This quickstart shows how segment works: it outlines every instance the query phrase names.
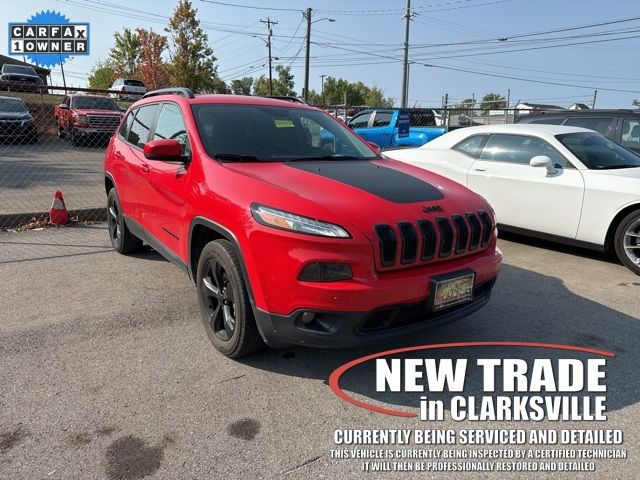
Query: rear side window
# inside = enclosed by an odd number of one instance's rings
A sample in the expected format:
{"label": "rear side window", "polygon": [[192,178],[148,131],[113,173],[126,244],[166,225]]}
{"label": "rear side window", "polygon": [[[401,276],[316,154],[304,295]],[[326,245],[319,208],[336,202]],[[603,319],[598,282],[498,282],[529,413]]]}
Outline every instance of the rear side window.
{"label": "rear side window", "polygon": [[153,137],[154,140],[161,139],[176,139],[182,146],[182,155],[187,157],[190,153],[189,143],[185,125],[180,108],[176,105],[171,103],[167,103],[162,105],[156,125]]}
{"label": "rear side window", "polygon": [[600,133],[604,135],[608,134],[611,123],[611,118],[593,118],[573,117],[569,117],[565,124],[567,126],[572,126],[590,129]]}
{"label": "rear side window", "polygon": [[543,119],[539,119],[533,120],[527,123],[534,124],[542,124],[559,125],[563,122],[563,118],[541,118]]}
{"label": "rear side window", "polygon": [[435,115],[431,112],[413,111],[410,112],[409,123],[410,127],[416,127],[435,126]]}
{"label": "rear side window", "polygon": [[124,85],[128,86],[143,87],[145,86],[144,83],[138,80],[124,80]]}
{"label": "rear side window", "polygon": [[141,148],[147,143],[150,131],[158,109],[158,104],[152,104],[140,107],[134,118],[127,137],[128,142]]}
{"label": "rear side window", "polygon": [[137,111],[137,108],[136,110],[132,110],[126,117],[122,123],[122,124],[119,131],[119,135],[121,138],[126,140],[132,123],[133,118]]}
{"label": "rear side window", "polygon": [[637,150],[640,149],[640,119],[631,119],[625,118],[623,121],[621,143],[625,147]]}
{"label": "rear side window", "polygon": [[478,158],[486,141],[488,137],[487,135],[474,135],[464,140],[453,147],[454,150],[458,151],[474,158]]}

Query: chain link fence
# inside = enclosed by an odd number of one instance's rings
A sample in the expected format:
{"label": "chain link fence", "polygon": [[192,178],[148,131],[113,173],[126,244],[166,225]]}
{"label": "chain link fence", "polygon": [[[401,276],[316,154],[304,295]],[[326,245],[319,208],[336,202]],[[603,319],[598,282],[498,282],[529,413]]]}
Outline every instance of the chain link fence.
{"label": "chain link fence", "polygon": [[117,127],[128,103],[111,97],[107,91],[80,91],[56,87],[46,87],[36,91],[23,91],[19,88],[10,88],[6,91],[0,91],[0,229],[5,230],[23,229],[46,225],[55,192],[61,191],[73,222],[88,222],[104,220],[105,197],[102,164],[105,149],[108,139]]}
{"label": "chain link fence", "polygon": [[[7,235],[23,230],[50,227],[49,214],[56,190],[62,192],[66,207],[69,211],[71,225],[102,223],[106,219],[103,168],[104,153],[109,138],[116,129],[124,112],[131,102],[114,97],[115,92],[45,86],[33,91],[14,91],[21,89],[10,88],[6,92],[0,84],[0,203],[0,244],[7,243]],[[509,123],[514,121],[513,111],[490,111],[467,109],[420,108],[409,110],[410,129],[425,129],[431,132],[419,141],[424,143],[449,130],[474,125]],[[372,137],[362,134],[364,138],[386,148],[385,139],[375,136],[386,128],[390,131],[394,130],[392,108],[334,107],[324,108],[348,123],[360,134],[361,128],[373,130]],[[355,123],[363,111],[377,112],[359,125]]]}

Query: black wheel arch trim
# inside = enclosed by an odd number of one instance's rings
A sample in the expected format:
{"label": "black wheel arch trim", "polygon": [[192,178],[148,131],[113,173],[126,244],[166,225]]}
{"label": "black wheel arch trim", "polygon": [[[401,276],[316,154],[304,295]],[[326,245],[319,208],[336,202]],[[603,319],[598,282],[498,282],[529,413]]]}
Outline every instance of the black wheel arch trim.
{"label": "black wheel arch trim", "polygon": [[196,271],[197,265],[192,265],[191,259],[191,255],[193,236],[193,232],[196,226],[204,226],[212,230],[231,243],[238,257],[251,304],[255,304],[255,298],[250,283],[243,254],[236,236],[229,229],[214,221],[201,216],[197,216],[192,219],[189,230],[188,244],[188,248],[190,259],[188,266],[188,271],[190,279],[195,283],[196,279]]}

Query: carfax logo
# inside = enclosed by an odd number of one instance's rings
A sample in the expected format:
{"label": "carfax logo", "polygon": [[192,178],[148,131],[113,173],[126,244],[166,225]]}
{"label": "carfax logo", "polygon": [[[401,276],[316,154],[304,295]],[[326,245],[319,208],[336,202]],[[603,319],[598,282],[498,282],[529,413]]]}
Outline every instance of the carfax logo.
{"label": "carfax logo", "polygon": [[72,55],[88,55],[90,51],[89,34],[90,26],[87,22],[77,23],[72,22],[61,13],[53,11],[43,11],[34,15],[24,23],[13,22],[9,23],[9,46],[8,51],[10,55],[19,55],[28,57],[31,62],[43,67],[54,67],[63,63]]}

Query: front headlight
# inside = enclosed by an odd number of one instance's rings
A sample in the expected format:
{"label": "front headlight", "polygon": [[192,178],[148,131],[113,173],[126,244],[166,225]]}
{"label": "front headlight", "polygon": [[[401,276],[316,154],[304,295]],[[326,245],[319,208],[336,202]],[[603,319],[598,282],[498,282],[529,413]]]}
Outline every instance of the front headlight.
{"label": "front headlight", "polygon": [[253,204],[251,208],[252,215],[256,221],[264,225],[305,234],[327,237],[342,238],[351,238],[350,234],[344,229],[337,225],[294,214],[258,204]]}

